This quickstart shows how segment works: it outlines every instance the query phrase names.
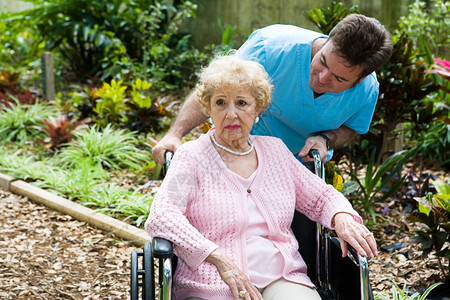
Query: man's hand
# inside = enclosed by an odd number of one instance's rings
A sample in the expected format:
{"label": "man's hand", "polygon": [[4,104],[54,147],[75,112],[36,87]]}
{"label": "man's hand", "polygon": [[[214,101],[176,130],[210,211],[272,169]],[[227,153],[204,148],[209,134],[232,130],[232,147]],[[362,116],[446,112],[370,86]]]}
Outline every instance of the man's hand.
{"label": "man's hand", "polygon": [[304,162],[312,161],[313,159],[308,154],[311,149],[317,149],[319,153],[322,161],[325,162],[327,158],[327,147],[325,138],[320,136],[312,136],[307,139],[304,146],[301,150],[298,155]]}
{"label": "man's hand", "polygon": [[[357,135],[357,132],[350,128],[342,124],[340,127],[334,130],[323,131],[322,133],[328,137],[330,141],[330,149],[335,149],[341,147],[355,136]],[[301,150],[298,155],[305,162],[313,160],[307,155],[311,149],[315,149],[319,151],[322,161],[325,162],[327,157],[327,150],[326,139],[321,136],[311,136],[305,141],[305,145]]]}
{"label": "man's hand", "polygon": [[175,153],[177,149],[181,144],[181,139],[176,136],[170,133],[167,133],[152,149],[152,153],[154,158],[156,162],[162,165],[165,163],[165,152],[169,150]]}

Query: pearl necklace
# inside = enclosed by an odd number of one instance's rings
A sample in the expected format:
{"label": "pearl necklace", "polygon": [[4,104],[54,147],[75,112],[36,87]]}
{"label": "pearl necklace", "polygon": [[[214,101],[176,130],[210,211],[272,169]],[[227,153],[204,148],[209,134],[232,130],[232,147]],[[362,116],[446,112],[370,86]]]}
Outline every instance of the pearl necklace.
{"label": "pearl necklace", "polygon": [[253,151],[254,147],[250,139],[248,139],[248,142],[250,146],[250,148],[248,151],[242,152],[238,152],[230,149],[224,146],[219,144],[216,140],[213,133],[212,135],[211,133],[211,137],[214,144],[218,147],[226,151],[235,155],[242,156],[250,154]]}

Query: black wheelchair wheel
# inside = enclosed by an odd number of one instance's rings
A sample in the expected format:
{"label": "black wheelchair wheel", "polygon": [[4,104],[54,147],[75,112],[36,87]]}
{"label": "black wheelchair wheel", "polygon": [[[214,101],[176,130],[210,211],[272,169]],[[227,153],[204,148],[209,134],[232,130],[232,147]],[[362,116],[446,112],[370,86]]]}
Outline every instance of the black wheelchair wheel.
{"label": "black wheelchair wheel", "polygon": [[136,251],[134,249],[131,254],[131,279],[130,286],[131,292],[130,290],[131,296],[131,300],[138,300],[139,287],[138,282],[138,255]]}
{"label": "black wheelchair wheel", "polygon": [[144,245],[143,258],[144,275],[143,290],[143,299],[148,300],[150,300],[155,299],[154,278],[154,260],[152,254],[152,246],[151,242],[147,241]]}

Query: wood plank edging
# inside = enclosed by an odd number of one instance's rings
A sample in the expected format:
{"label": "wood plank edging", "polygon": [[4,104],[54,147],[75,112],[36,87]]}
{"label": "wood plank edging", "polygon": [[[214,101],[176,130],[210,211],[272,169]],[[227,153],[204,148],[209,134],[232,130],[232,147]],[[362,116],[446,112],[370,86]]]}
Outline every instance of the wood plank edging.
{"label": "wood plank edging", "polygon": [[60,212],[71,216],[78,220],[85,222],[102,230],[115,235],[125,240],[130,242],[139,247],[142,247],[146,241],[151,240],[145,230],[136,227],[98,212],[69,200],[34,186],[21,180],[15,180],[11,177],[0,173],[0,186],[12,193],[27,197],[32,200]]}

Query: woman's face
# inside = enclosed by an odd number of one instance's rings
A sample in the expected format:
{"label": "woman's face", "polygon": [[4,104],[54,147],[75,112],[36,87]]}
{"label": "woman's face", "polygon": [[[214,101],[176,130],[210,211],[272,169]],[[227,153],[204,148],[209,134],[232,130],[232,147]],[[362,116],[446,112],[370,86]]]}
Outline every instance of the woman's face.
{"label": "woman's face", "polygon": [[249,88],[245,88],[237,90],[232,88],[222,88],[215,91],[214,92],[211,98],[210,105],[210,113],[212,121],[215,126],[215,136],[219,143],[226,145],[233,145],[236,147],[236,142],[246,143],[251,129],[258,114],[256,101]]}

